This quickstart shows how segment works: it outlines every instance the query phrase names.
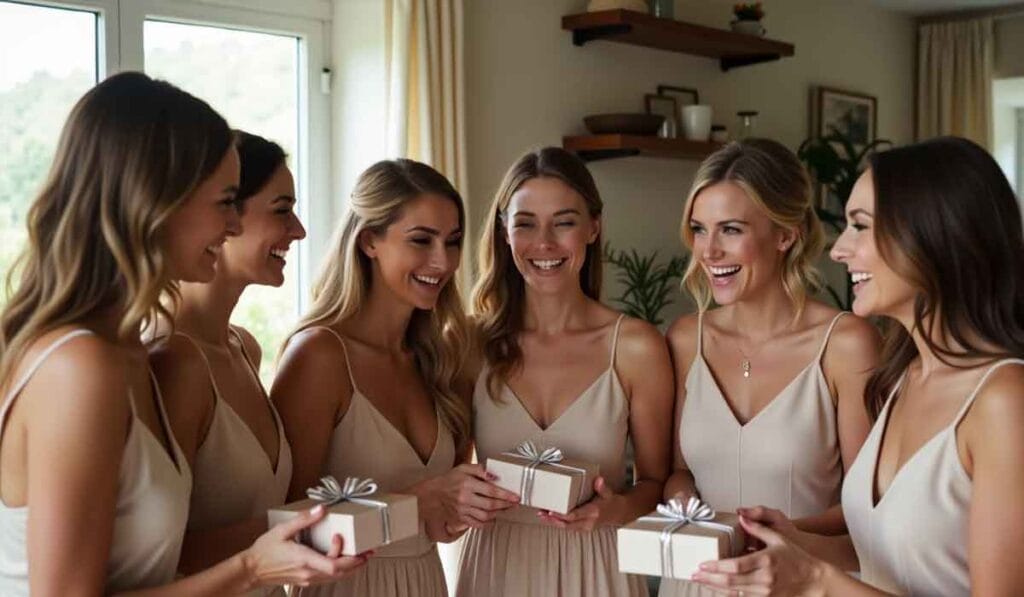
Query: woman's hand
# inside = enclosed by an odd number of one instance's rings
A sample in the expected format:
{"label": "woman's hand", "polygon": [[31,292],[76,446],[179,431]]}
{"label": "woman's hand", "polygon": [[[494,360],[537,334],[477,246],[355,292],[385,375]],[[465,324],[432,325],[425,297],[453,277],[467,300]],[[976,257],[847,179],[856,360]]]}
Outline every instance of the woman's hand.
{"label": "woman's hand", "polygon": [[450,529],[478,528],[491,523],[499,512],[513,507],[519,503],[519,496],[494,485],[495,475],[488,472],[480,464],[463,464],[451,469],[448,473],[430,480],[421,490],[416,492],[420,502],[420,511],[424,519],[438,518],[446,523]]}
{"label": "woman's hand", "polygon": [[249,574],[254,586],[273,586],[287,584],[305,586],[332,581],[346,576],[366,564],[368,557],[374,552],[368,552],[354,556],[341,557],[342,539],[338,534],[333,537],[331,549],[325,556],[293,540],[299,532],[320,521],[325,515],[325,509],[321,504],[312,509],[301,513],[293,519],[276,525],[258,538],[242,555],[242,562]]}
{"label": "woman's hand", "polygon": [[[824,579],[830,568],[826,563],[811,556],[782,533],[741,515],[740,520],[744,532],[766,545],[762,550],[739,557],[702,563],[699,572],[692,577],[694,581],[731,594],[805,596],[825,595]],[[785,529],[785,523],[779,523]]]}
{"label": "woman's hand", "polygon": [[560,528],[581,531],[591,531],[600,526],[610,524],[618,524],[625,498],[617,494],[610,489],[601,475],[594,480],[594,498],[564,515],[553,512],[542,510],[537,513],[545,523]]}
{"label": "woman's hand", "polygon": [[[802,532],[795,525],[782,511],[762,506],[746,508],[737,508],[737,514],[748,520],[770,528],[801,548],[807,550],[806,543],[801,539]],[[754,551],[766,547],[759,539],[748,534],[747,551]]]}

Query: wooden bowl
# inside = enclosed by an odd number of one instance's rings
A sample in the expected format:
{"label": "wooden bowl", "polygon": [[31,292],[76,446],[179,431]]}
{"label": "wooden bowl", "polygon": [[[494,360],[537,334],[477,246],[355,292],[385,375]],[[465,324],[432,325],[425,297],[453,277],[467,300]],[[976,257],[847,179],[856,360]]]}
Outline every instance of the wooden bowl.
{"label": "wooden bowl", "polygon": [[583,120],[587,130],[596,135],[605,134],[656,135],[666,118],[661,115],[641,113],[616,113],[614,114],[602,114],[586,116]]}

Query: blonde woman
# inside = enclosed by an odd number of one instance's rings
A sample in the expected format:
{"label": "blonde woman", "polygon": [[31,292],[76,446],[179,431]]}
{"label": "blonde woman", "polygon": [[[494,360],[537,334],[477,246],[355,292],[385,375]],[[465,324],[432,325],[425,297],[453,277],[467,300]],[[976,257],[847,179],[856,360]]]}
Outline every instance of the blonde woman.
{"label": "blonde woman", "polygon": [[[681,235],[692,256],[683,281],[697,301],[698,313],[676,320],[667,334],[676,370],[676,469],[665,488],[665,498],[699,496],[716,510],[733,511],[742,506],[767,504],[798,520],[799,527],[828,535],[846,532],[838,499],[844,472],[851,466],[870,426],[862,401],[866,380],[877,362],[878,336],[871,324],[812,299],[818,281],[813,265],[823,246],[823,232],[813,209],[807,173],[791,150],[772,140],[748,139],[724,147],[702,162],[684,209]],[[660,596],[696,593],[709,590],[684,581],[663,581]]]}
{"label": "blonde woman", "polygon": [[299,498],[325,474],[375,479],[383,491],[416,494],[425,529],[418,536],[381,548],[364,571],[337,584],[302,592],[306,595],[443,596],[448,593],[434,540],[451,541],[467,522],[486,521],[491,511],[512,504],[517,497],[490,484],[481,467],[469,464],[470,416],[461,369],[466,350],[465,321],[455,277],[460,258],[465,219],[461,197],[443,176],[425,164],[401,159],[376,163],[361,175],[313,290],[313,305],[285,347],[272,392],[292,444],[295,465],[290,497]]}
{"label": "blonde woman", "polygon": [[281,422],[259,379],[260,348],[249,331],[228,322],[242,292],[250,284],[280,286],[284,281],[285,258],[290,245],[306,235],[294,211],[295,199],[294,183],[282,147],[259,136],[238,131],[236,146],[240,159],[240,183],[236,197],[241,213],[242,234],[229,238],[219,252],[216,277],[209,283],[182,283],[179,287],[180,298],[174,312],[173,332],[151,346],[150,359],[165,402],[170,425],[194,474],[188,524],[179,569],[185,573],[204,569],[245,547],[267,529],[267,509],[285,503],[292,472],[291,452]]}
{"label": "blonde woman", "polygon": [[192,483],[190,468],[170,429],[140,338],[140,325],[162,310],[157,299],[177,281],[210,281],[222,242],[240,230],[234,199],[238,184],[238,158],[227,123],[205,103],[172,86],[137,73],[121,73],[97,85],[76,104],[63,131],[49,177],[28,215],[29,242],[21,261],[20,283],[0,315],[0,544],[0,593],[6,595],[60,596],[123,593],[134,595],[232,595],[263,585],[332,579],[363,563],[362,558],[336,558],[342,547],[336,538],[331,555],[323,556],[293,542],[291,537],[323,516],[322,510],[305,514],[262,535],[249,547],[201,573],[175,580]]}
{"label": "blonde woman", "polygon": [[[548,147],[522,156],[508,171],[489,210],[480,250],[481,277],[474,291],[474,311],[483,363],[473,391],[474,436],[479,460],[509,450],[523,440],[560,448],[567,456],[600,464],[600,475],[594,482],[595,498],[564,515],[518,507],[500,514],[494,525],[470,530],[462,555],[458,594],[464,596],[647,595],[644,578],[618,573],[615,528],[655,509],[668,471],[672,384],[669,356],[662,335],[650,324],[623,316],[601,303],[601,200],[590,173],[577,157],[559,148]],[[635,479],[626,479],[626,444],[631,438],[635,453]]]}

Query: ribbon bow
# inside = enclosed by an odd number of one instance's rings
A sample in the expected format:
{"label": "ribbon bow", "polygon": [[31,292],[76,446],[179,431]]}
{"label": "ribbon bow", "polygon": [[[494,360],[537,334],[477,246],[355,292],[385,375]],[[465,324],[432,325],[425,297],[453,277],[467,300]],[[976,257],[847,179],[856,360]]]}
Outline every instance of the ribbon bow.
{"label": "ribbon bow", "polygon": [[335,477],[328,475],[320,478],[320,485],[307,489],[306,493],[308,497],[328,507],[346,501],[377,508],[381,514],[384,544],[391,543],[391,528],[387,502],[365,499],[378,491],[378,484],[371,478],[347,477],[343,483],[339,483]]}
{"label": "ribbon bow", "polygon": [[673,533],[687,524],[691,524],[720,531],[727,533],[731,551],[735,537],[735,529],[729,525],[713,522],[716,513],[714,509],[695,496],[691,496],[684,506],[681,500],[673,498],[664,504],[659,504],[656,509],[659,516],[644,516],[637,520],[644,521],[666,522],[670,523],[662,531],[660,537],[662,551],[661,555],[662,575],[673,576],[673,557],[671,539]]}
{"label": "ribbon bow", "polygon": [[543,464],[567,470],[572,474],[586,475],[586,471],[581,468],[560,464],[564,458],[562,451],[556,447],[548,447],[540,452],[532,441],[526,440],[515,447],[514,452],[505,452],[506,455],[529,460],[524,469],[520,488],[521,504],[531,506],[531,498],[536,468]]}

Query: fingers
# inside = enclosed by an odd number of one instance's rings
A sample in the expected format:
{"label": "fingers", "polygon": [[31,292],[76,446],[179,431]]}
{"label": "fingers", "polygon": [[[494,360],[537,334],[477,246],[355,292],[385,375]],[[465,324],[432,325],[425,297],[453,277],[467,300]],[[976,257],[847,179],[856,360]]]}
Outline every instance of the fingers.
{"label": "fingers", "polygon": [[786,515],[779,510],[761,506],[746,508],[738,508],[736,513],[751,520],[765,525],[772,526],[781,522],[788,522]]}
{"label": "fingers", "polygon": [[505,510],[519,503],[519,498],[516,494],[503,490],[491,484],[472,480],[464,486],[459,499],[460,503],[467,503],[472,506],[488,510]]}
{"label": "fingers", "polygon": [[760,540],[767,546],[787,544],[785,539],[777,532],[772,529],[757,522],[748,519],[740,515],[739,520],[743,529],[750,535]]}
{"label": "fingers", "polygon": [[749,573],[762,567],[764,562],[764,556],[761,554],[750,554],[750,555],[707,562],[700,564],[700,570],[710,572],[718,573],[741,574]]}
{"label": "fingers", "polygon": [[321,503],[309,510],[301,512],[296,516],[289,520],[278,524],[270,531],[276,533],[287,539],[291,539],[301,531],[319,522],[325,515],[325,509],[322,504]]}
{"label": "fingers", "polygon": [[[504,501],[509,505],[519,504],[520,496],[517,494],[499,487],[489,481],[487,482],[474,485],[474,492],[479,495]],[[493,480],[497,480],[496,476]]]}
{"label": "fingers", "polygon": [[488,525],[493,521],[494,513],[477,508],[466,506],[468,507],[461,508],[457,514],[459,522],[473,528],[479,528]]}
{"label": "fingers", "polygon": [[341,554],[343,550],[343,537],[339,534],[333,534],[331,541],[331,546],[325,555],[329,558],[338,558]]}
{"label": "fingers", "polygon": [[599,497],[608,498],[614,496],[614,491],[610,488],[608,486],[603,476],[598,476],[594,482],[594,491]]}
{"label": "fingers", "polygon": [[489,473],[481,464],[462,464],[455,468],[460,471],[466,474],[486,482],[497,478],[493,473]]}

